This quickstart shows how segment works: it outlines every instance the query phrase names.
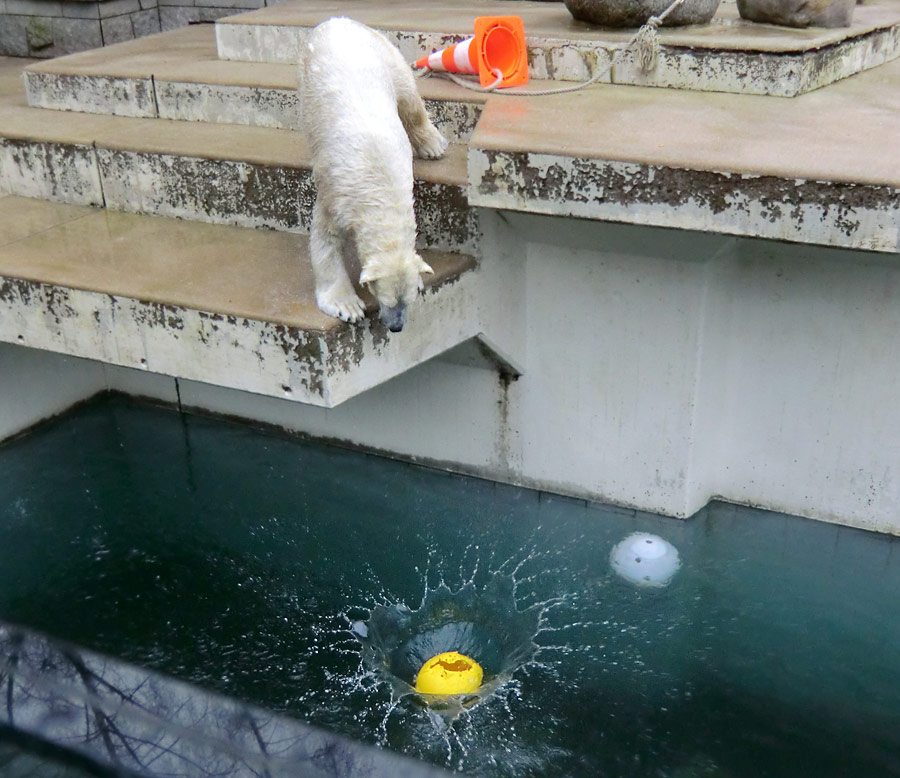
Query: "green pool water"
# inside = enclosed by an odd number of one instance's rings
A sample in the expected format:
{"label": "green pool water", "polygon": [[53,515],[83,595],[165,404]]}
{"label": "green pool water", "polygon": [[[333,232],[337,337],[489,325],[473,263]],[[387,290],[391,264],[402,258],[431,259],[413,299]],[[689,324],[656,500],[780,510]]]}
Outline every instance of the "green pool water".
{"label": "green pool water", "polygon": [[[715,503],[688,522],[671,520],[456,476],[109,395],[0,447],[0,617],[368,742],[455,770],[488,776],[803,778],[900,776],[900,552],[896,539],[768,512]],[[363,657],[375,613],[423,632],[439,617],[468,626],[473,651],[483,650],[497,682],[483,697],[454,716],[442,716],[402,690],[380,652]],[[608,563],[611,547],[635,530],[656,533],[678,547],[682,565],[671,584],[662,590],[637,589],[616,577]]]}

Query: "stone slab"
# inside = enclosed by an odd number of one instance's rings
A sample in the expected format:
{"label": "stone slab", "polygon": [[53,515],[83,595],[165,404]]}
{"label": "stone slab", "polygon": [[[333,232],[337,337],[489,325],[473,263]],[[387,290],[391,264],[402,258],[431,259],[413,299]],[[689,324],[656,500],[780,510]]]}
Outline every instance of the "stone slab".
{"label": "stone slab", "polygon": [[426,259],[437,272],[427,280],[424,297],[412,308],[405,332],[392,336],[374,316],[375,300],[365,294],[369,316],[361,325],[349,325],[320,313],[315,304],[306,237],[291,234],[227,227],[134,215],[6,196],[0,202],[0,340],[321,406],[332,407],[478,334],[477,298],[471,277],[475,262],[468,256],[429,252]]}
{"label": "stone slab", "polygon": [[[33,65],[25,71],[28,104],[35,107],[137,117],[148,117],[257,126],[298,130],[302,124],[302,106],[298,98],[296,67],[288,64],[255,64],[217,60],[214,29],[207,25],[195,25],[150,38],[143,38]],[[487,96],[465,90],[442,78],[419,79],[419,87],[433,120],[450,141],[468,140]]]}
{"label": "stone slab", "polygon": [[[741,93],[793,96],[827,85],[900,56],[900,0],[877,0],[858,7],[852,27],[840,29],[811,28],[799,30],[750,23],[739,19],[735,6],[726,2],[709,25],[660,29],[661,52],[657,67],[648,75],[639,70],[630,54],[623,57],[606,79],[623,84]],[[635,31],[609,30],[574,21],[561,3],[527,2],[516,2],[515,13],[523,18],[529,50],[529,68],[534,78],[581,81],[610,62],[613,55],[631,39]],[[375,0],[358,0],[340,11],[382,31],[398,44],[409,62],[472,35],[472,22],[477,16],[511,14],[509,3],[485,3],[474,0],[436,0],[423,7],[414,0],[385,3]],[[335,14],[335,6],[326,0],[294,0],[282,4],[220,20],[217,24],[218,51],[221,58],[250,61],[295,62],[309,28]]]}
{"label": "stone slab", "polygon": [[771,238],[896,253],[900,248],[900,158],[889,152],[900,137],[900,63],[895,63],[790,101],[759,97],[641,90],[633,87],[597,87],[585,92],[533,100],[514,98],[489,100],[471,142],[469,154],[470,202],[483,206]]}

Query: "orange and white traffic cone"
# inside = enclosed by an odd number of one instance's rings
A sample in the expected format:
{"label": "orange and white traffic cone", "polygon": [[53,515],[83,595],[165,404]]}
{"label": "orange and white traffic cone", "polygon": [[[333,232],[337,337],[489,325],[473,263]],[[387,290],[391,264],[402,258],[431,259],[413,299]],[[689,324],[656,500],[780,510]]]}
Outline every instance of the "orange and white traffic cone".
{"label": "orange and white traffic cone", "polygon": [[500,88],[528,83],[527,49],[522,18],[515,16],[497,17],[480,17],[475,20],[475,35],[452,46],[419,59],[414,65],[418,68],[478,75],[481,86],[489,86],[497,80],[497,69],[502,73]]}

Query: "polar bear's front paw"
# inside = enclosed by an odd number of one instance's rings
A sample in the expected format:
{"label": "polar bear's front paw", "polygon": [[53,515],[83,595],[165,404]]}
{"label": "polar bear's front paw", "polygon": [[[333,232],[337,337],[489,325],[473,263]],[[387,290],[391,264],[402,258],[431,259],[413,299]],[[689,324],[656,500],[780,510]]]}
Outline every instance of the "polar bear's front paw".
{"label": "polar bear's front paw", "polygon": [[330,316],[349,322],[356,322],[364,318],[365,310],[363,302],[351,288],[343,293],[332,290],[327,292],[317,293],[317,304],[320,310]]}
{"label": "polar bear's front paw", "polygon": [[448,142],[432,124],[429,123],[415,132],[411,138],[414,151],[417,157],[424,159],[436,159],[442,157],[448,146]]}

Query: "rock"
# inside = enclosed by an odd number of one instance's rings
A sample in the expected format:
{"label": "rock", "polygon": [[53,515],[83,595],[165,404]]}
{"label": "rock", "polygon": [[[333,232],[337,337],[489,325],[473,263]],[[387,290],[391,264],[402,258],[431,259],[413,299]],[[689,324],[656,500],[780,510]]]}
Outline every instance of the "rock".
{"label": "rock", "polygon": [[[649,17],[663,13],[671,4],[673,0],[565,0],[565,5],[575,19],[606,27],[638,27],[646,23]],[[714,16],[721,0],[687,0],[664,20],[664,26],[679,26],[693,24],[705,24]]]}
{"label": "rock", "polygon": [[26,30],[28,45],[30,50],[35,51],[39,51],[47,48],[53,45],[54,39],[51,19],[34,16],[29,19]]}
{"label": "rock", "polygon": [[800,28],[812,26],[817,27],[845,27],[850,25],[857,0],[736,0],[740,16],[750,21]]}

